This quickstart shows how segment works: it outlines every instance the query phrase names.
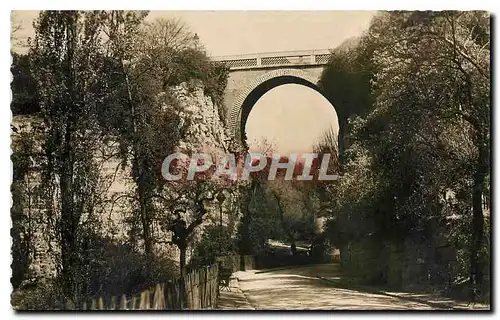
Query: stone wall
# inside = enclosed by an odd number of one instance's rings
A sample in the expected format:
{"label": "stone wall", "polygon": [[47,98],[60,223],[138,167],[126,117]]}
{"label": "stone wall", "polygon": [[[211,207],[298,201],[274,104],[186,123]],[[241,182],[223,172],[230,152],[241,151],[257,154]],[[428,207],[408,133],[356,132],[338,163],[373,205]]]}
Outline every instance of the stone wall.
{"label": "stone wall", "polygon": [[346,273],[364,283],[384,285],[405,290],[417,290],[425,288],[430,285],[437,286],[443,285],[452,278],[450,273],[456,262],[456,252],[451,243],[431,243],[415,237],[407,237],[403,243],[397,244],[386,242],[381,243],[374,240],[366,239],[351,243],[347,246],[341,249],[341,260],[342,268]]}

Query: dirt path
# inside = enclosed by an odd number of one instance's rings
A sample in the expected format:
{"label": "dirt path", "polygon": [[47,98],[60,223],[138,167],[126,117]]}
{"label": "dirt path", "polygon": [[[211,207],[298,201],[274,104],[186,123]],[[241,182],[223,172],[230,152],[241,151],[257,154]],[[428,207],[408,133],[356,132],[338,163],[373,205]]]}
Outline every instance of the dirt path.
{"label": "dirt path", "polygon": [[256,310],[249,302],[247,298],[240,288],[237,279],[230,280],[230,288],[224,288],[220,291],[217,305],[217,309],[222,310]]}
{"label": "dirt path", "polygon": [[[247,271],[235,273],[240,288],[251,305],[257,309],[284,309],[289,310],[298,309],[349,310],[425,310],[448,309],[470,309],[466,304],[434,296],[397,292],[387,292],[347,288],[343,288],[334,282],[340,278],[337,265],[329,264],[261,272],[257,271]],[[474,306],[481,309],[488,306]]]}

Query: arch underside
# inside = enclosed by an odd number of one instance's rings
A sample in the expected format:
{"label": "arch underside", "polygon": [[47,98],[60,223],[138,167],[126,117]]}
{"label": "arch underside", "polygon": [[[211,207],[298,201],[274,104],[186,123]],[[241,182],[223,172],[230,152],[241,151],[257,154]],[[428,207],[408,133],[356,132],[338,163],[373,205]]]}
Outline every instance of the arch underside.
{"label": "arch underside", "polygon": [[228,122],[229,128],[233,134],[235,139],[243,145],[246,144],[244,137],[245,125],[252,108],[255,104],[265,93],[278,86],[286,84],[299,84],[310,88],[318,92],[324,96],[316,84],[316,81],[307,73],[301,70],[293,69],[282,69],[269,72],[257,78],[246,88],[241,92],[235,101],[229,114]]}

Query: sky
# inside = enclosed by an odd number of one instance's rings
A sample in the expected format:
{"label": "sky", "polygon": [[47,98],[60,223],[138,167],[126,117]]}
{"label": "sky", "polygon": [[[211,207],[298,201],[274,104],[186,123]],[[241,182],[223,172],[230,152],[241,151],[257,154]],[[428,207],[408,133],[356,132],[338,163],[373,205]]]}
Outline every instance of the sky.
{"label": "sky", "polygon": [[[178,18],[185,22],[192,32],[196,32],[210,56],[234,55],[261,52],[269,52],[334,48],[347,39],[359,35],[368,28],[371,19],[376,12],[370,11],[151,11],[146,20]],[[257,101],[248,118],[246,129],[250,149],[257,149],[256,142],[266,139],[273,142],[274,149],[278,152],[309,152],[320,134],[331,127],[338,128],[336,114],[333,108],[320,94],[309,88],[290,84],[274,88]],[[21,25],[21,29],[15,34],[22,41],[33,35],[32,23],[39,11],[14,11],[12,21]],[[14,45],[15,51],[25,51],[21,47]]]}
{"label": "sky", "polygon": [[[269,91],[261,97],[252,109],[247,120],[246,129],[247,138],[251,151],[256,152],[263,151],[264,146],[271,145],[273,151],[285,153],[298,153],[311,152],[313,144],[329,129],[338,130],[338,124],[337,115],[332,105],[321,95],[312,89],[298,84],[285,84]],[[293,100],[289,99],[292,95]]]}
{"label": "sky", "polygon": [[[159,18],[179,18],[186,23],[193,32],[197,33],[210,55],[214,56],[264,52],[318,49],[325,49],[335,47],[350,37],[358,35],[368,27],[370,19],[374,15],[374,11],[150,11],[147,20],[153,20]],[[21,23],[21,29],[16,35],[23,39],[33,35],[32,21],[38,16],[38,11],[13,11],[13,21]]]}

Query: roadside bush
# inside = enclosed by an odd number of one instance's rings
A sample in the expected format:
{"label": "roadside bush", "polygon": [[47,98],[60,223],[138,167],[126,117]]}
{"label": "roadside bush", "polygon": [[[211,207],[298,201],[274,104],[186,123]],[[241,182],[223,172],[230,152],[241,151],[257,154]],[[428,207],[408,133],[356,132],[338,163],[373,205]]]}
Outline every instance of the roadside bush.
{"label": "roadside bush", "polygon": [[37,286],[25,289],[21,288],[15,291],[11,295],[11,305],[16,310],[52,310],[60,308],[63,304],[62,294],[60,287],[57,283],[57,280],[53,280],[37,284]]}
{"label": "roadside bush", "polygon": [[231,237],[231,234],[227,227],[223,226],[212,225],[207,227],[204,232],[200,243],[197,245],[190,262],[189,268],[194,269],[200,266],[214,264],[216,257],[232,255],[237,253],[237,248],[235,242]]}

